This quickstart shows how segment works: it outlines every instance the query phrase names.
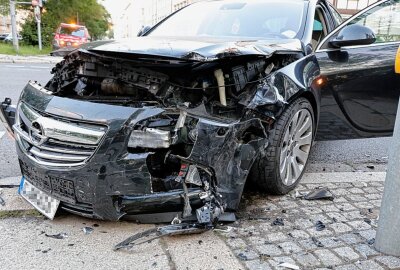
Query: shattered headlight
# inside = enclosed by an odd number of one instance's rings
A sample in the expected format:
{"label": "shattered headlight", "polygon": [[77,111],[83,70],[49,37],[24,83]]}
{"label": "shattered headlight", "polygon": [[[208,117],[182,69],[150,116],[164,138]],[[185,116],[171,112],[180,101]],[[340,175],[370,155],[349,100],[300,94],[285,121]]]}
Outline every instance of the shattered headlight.
{"label": "shattered headlight", "polygon": [[170,132],[158,129],[150,128],[146,128],[142,130],[133,130],[129,138],[128,147],[133,148],[153,148],[151,149],[160,148],[169,148],[171,143],[171,136]]}

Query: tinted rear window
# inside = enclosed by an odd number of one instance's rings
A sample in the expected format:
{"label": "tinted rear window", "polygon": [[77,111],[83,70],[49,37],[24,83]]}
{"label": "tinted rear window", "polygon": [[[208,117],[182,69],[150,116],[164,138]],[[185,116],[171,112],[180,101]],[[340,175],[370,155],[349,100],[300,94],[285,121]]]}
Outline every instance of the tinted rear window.
{"label": "tinted rear window", "polygon": [[85,35],[85,28],[83,27],[60,27],[60,31],[59,32],[60,34],[76,36],[77,37],[84,37]]}

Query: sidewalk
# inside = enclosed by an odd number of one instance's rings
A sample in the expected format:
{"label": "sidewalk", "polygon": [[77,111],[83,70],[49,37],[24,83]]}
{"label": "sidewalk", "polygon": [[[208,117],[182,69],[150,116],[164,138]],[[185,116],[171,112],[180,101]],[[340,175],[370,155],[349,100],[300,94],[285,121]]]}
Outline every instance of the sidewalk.
{"label": "sidewalk", "polygon": [[59,62],[64,58],[61,57],[56,57],[44,55],[42,56],[17,56],[0,54],[0,63],[30,63],[51,64],[55,64]]}
{"label": "sidewalk", "polygon": [[[400,269],[400,258],[382,255],[374,250],[373,246],[385,176],[382,172],[365,173],[351,172],[342,173],[311,173],[305,175],[303,181],[296,190],[302,192],[307,192],[319,187],[327,187],[336,196],[333,201],[320,200],[316,201],[308,201],[296,197],[294,192],[285,196],[269,196],[262,194],[245,194],[238,216],[238,221],[228,225],[226,230],[216,230],[199,235],[172,237],[167,237],[143,245],[129,252],[112,252],[113,245],[131,235],[154,226],[151,225],[139,225],[126,222],[101,222],[68,215],[58,217],[53,221],[46,220],[42,217],[33,217],[31,208],[16,195],[16,188],[3,190],[3,197],[7,206],[0,206],[0,239],[4,239],[0,250],[6,260],[1,267],[38,268],[51,268],[55,260],[68,267],[90,268],[175,269],[284,269],[278,264],[289,263],[302,269]],[[43,234],[55,234],[63,232],[69,234],[67,239],[52,239]],[[85,225],[92,227],[95,231],[89,235],[84,235],[82,229]],[[17,210],[17,217],[10,218],[4,213]],[[326,227],[318,231],[315,225],[319,220]],[[8,183],[16,183],[18,178],[10,179]],[[21,261],[20,253],[27,254]],[[19,217],[27,212],[27,218]]]}

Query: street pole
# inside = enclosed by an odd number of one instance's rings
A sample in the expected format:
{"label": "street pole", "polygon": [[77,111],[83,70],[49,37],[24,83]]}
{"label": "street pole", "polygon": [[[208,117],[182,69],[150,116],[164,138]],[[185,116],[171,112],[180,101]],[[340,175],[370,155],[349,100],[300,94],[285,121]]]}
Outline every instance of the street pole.
{"label": "street pole", "polygon": [[[379,251],[383,253],[395,256],[400,256],[400,195],[399,197],[400,189],[400,103],[398,104],[397,114],[393,137],[391,142],[388,166],[385,183],[383,199],[382,200],[376,237],[375,248]],[[396,60],[396,72],[400,73],[400,48],[398,49]]]}
{"label": "street pole", "polygon": [[12,0],[10,0],[10,8],[11,22],[12,30],[13,46],[16,52],[18,53],[19,51],[19,42],[17,34],[17,28],[16,17],[16,13],[15,2]]}
{"label": "street pole", "polygon": [[37,22],[38,40],[39,49],[41,52],[42,48],[42,43],[41,28],[41,21],[39,21]]}
{"label": "street pole", "polygon": [[42,48],[42,44],[41,27],[41,11],[39,6],[35,6],[35,10],[34,10],[36,22],[37,22],[37,27],[38,39],[38,43],[39,49],[41,52]]}

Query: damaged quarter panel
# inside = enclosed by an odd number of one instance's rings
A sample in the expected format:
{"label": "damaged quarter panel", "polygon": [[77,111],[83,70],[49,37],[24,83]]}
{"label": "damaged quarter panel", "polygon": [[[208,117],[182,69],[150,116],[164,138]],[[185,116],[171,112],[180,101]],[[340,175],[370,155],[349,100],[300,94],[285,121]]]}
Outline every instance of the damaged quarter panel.
{"label": "damaged quarter panel", "polygon": [[313,54],[294,62],[272,73],[257,86],[257,91],[254,97],[249,104],[248,107],[275,118],[284,110],[291,101],[300,96],[303,96],[310,100],[313,105],[316,115],[318,115],[319,106],[321,98],[320,90],[319,86],[315,83],[315,79],[320,76],[320,69],[316,58]]}

